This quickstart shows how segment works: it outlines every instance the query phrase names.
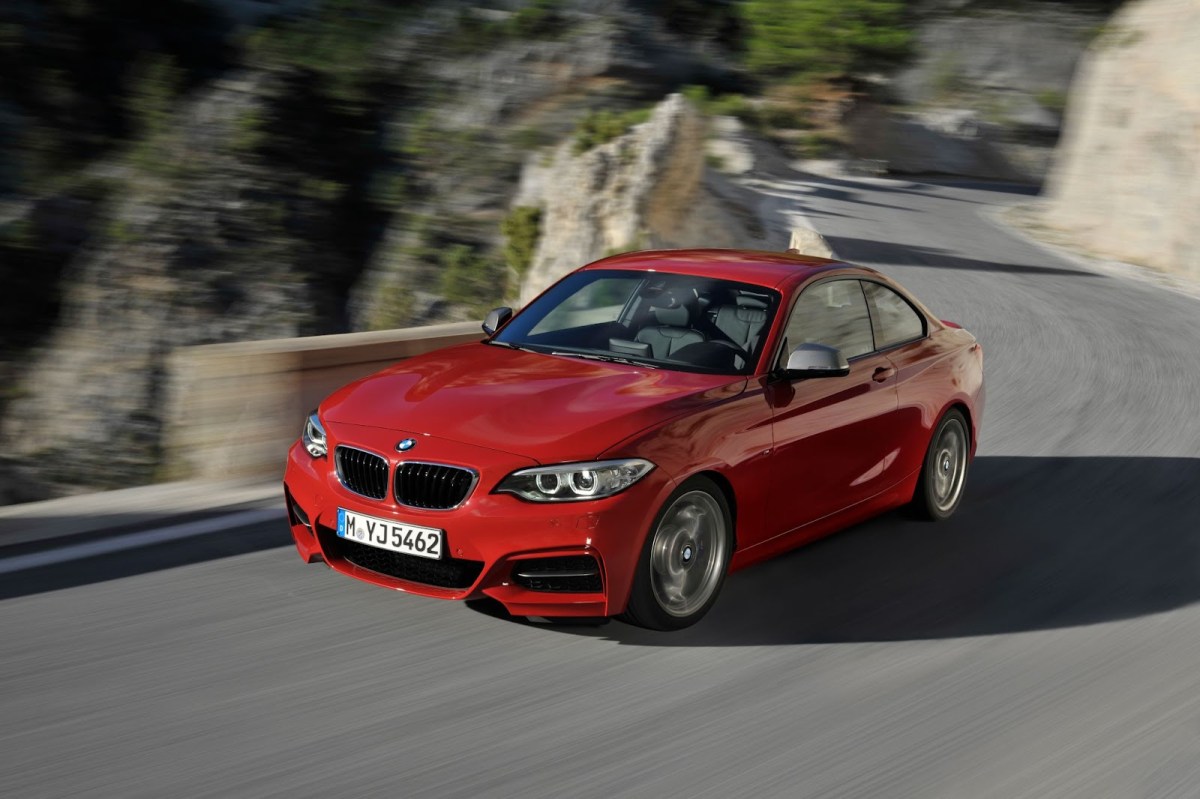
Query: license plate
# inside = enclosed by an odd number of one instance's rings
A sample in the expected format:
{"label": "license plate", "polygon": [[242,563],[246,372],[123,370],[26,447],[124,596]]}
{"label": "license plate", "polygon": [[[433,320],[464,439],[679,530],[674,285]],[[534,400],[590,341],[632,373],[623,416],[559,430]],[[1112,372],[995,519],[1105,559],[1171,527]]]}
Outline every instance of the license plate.
{"label": "license plate", "polygon": [[337,535],[352,541],[395,552],[433,559],[441,559],[443,550],[443,531],[370,516],[339,508]]}

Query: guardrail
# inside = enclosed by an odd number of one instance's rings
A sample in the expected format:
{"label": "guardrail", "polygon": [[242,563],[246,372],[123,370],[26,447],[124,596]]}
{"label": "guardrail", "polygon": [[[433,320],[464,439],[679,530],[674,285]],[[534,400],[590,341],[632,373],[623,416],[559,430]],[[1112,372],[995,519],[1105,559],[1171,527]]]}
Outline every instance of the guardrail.
{"label": "guardrail", "polygon": [[335,388],[407,357],[483,338],[478,321],[394,330],[178,348],[168,361],[168,389],[164,435],[166,479],[254,477],[281,476],[287,448],[298,436],[305,414]]}

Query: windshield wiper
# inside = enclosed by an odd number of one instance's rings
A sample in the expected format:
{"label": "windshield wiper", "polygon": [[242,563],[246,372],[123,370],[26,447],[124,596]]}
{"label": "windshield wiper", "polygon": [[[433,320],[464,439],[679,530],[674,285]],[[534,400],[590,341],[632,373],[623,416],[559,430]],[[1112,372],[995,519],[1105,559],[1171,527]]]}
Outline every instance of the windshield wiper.
{"label": "windshield wiper", "polygon": [[490,340],[486,342],[486,344],[508,348],[516,350],[540,354],[544,354],[545,350],[536,349],[526,346],[519,345],[508,342],[494,340]]}
{"label": "windshield wiper", "polygon": [[606,362],[618,363],[628,365],[656,369],[661,368],[649,363],[616,356],[576,352],[570,351],[552,351],[548,354],[554,355]]}

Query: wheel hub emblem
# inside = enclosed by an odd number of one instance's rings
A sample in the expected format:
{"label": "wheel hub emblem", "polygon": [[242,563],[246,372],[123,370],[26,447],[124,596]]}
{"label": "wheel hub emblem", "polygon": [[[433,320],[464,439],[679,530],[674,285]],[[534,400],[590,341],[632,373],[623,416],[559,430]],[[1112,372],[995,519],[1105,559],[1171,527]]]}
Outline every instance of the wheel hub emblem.
{"label": "wheel hub emblem", "polygon": [[406,452],[410,450],[416,446],[416,441],[411,438],[407,438],[400,441],[396,446],[397,451]]}

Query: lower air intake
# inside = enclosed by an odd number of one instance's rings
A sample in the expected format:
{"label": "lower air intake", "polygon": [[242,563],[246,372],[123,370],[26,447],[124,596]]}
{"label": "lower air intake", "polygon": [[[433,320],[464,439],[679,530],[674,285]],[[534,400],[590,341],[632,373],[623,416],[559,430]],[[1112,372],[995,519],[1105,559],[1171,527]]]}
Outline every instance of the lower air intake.
{"label": "lower air intake", "polygon": [[583,555],[522,560],[513,565],[513,582],[532,591],[574,593],[593,593],[602,592],[603,588],[598,562],[591,556]]}

